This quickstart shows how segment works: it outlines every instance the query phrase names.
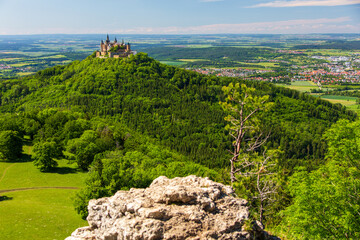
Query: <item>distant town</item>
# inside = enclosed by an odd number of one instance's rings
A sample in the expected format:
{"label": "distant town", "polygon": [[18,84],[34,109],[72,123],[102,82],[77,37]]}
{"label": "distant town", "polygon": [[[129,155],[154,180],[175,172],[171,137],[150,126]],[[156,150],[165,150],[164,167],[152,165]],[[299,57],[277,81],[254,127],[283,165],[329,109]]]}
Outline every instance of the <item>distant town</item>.
{"label": "distant town", "polygon": [[[288,74],[283,76],[260,76],[265,73],[275,73],[275,70],[271,69],[259,69],[233,68],[186,68],[189,70],[208,75],[224,76],[229,77],[240,77],[249,80],[254,80],[275,82],[298,81],[311,81],[315,83],[327,84],[348,83],[360,83],[360,54],[356,53],[351,56],[311,56],[312,59],[323,60],[327,62],[319,64],[298,66],[300,65],[292,65],[287,70]],[[280,51],[295,54],[301,54],[304,52],[292,51],[286,51],[282,50]],[[261,60],[264,62],[284,62],[286,61],[272,60]],[[261,61],[247,61],[248,63],[261,62]]]}

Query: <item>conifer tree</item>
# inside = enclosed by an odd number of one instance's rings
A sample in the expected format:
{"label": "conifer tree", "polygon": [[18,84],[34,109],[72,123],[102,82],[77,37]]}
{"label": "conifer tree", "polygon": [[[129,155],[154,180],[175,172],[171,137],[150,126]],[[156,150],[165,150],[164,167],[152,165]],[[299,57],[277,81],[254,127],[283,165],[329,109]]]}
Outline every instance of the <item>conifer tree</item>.
{"label": "conifer tree", "polygon": [[271,107],[272,103],[267,102],[269,98],[269,95],[261,96],[257,96],[255,93],[255,88],[248,87],[244,84],[236,83],[234,86],[231,82],[228,86],[224,86],[222,89],[226,96],[225,102],[220,102],[221,106],[228,114],[224,119],[230,123],[226,127],[230,134],[234,139],[232,152],[232,157],[230,160],[230,175],[232,184],[237,180],[236,175],[241,173],[241,171],[254,164],[249,161],[248,153],[257,149],[265,143],[269,135],[264,135],[263,132],[260,132],[259,125],[260,122],[257,116],[260,111],[265,111]]}

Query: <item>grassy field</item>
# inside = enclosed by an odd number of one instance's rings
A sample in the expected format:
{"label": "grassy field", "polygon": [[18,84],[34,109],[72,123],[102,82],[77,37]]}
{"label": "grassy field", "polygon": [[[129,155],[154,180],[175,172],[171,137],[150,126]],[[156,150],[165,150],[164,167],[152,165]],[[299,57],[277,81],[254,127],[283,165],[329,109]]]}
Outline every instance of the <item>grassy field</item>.
{"label": "grassy field", "polygon": [[173,66],[178,66],[186,64],[186,62],[182,61],[160,61],[161,63]]}
{"label": "grassy field", "polygon": [[[75,212],[73,205],[73,198],[78,189],[84,185],[86,173],[77,171],[75,164],[68,164],[67,160],[60,160],[58,168],[50,173],[42,173],[34,166],[32,162],[0,162],[0,239],[20,239],[24,240],[29,239],[63,239],[71,234],[76,228],[87,225],[87,222],[81,219],[79,215]],[[24,147],[24,151],[27,155],[31,153],[31,147]],[[30,159],[28,155],[25,159]]]}
{"label": "grassy field", "polygon": [[330,95],[322,95],[321,98],[329,101],[332,103],[339,103],[347,107],[351,107],[349,106],[355,105],[356,101],[357,98],[355,97],[342,96]]}
{"label": "grassy field", "polygon": [[312,87],[317,86],[314,82],[308,81],[295,81],[294,83],[293,81],[291,85],[296,86],[307,86]]}
{"label": "grassy field", "polygon": [[39,58],[40,59],[51,59],[64,58],[67,56],[63,55],[59,55],[61,54],[57,55],[47,56]]}
{"label": "grassy field", "polygon": [[[349,85],[351,86],[343,85],[323,85],[324,87],[331,88],[339,89],[343,89],[347,87],[350,87],[352,89],[360,89],[360,85]],[[349,89],[348,91],[350,91]]]}
{"label": "grassy field", "polygon": [[356,50],[346,51],[348,50],[330,49],[313,49],[305,51],[305,53],[312,56],[314,55],[318,55],[335,56],[351,56],[351,54],[360,52],[360,51]]}
{"label": "grassy field", "polygon": [[0,62],[9,61],[21,60],[20,59],[22,58],[3,58],[5,59],[0,59]]}
{"label": "grassy field", "polygon": [[237,62],[244,65],[255,65],[262,66],[266,68],[279,67],[279,63],[271,62],[265,62],[253,63],[241,62]]}
{"label": "grassy field", "polygon": [[72,233],[78,227],[86,226],[87,222],[81,219],[74,211],[72,204],[72,198],[77,190],[47,189],[39,189],[37,190],[31,190],[3,193],[5,196],[0,203],[0,239],[24,240],[57,239],[64,239]]}
{"label": "grassy field", "polygon": [[20,72],[16,74],[19,76],[25,76],[30,75],[36,73],[34,72]]}
{"label": "grassy field", "polygon": [[[312,94],[310,95],[312,95],[328,101],[335,104],[339,103],[342,105],[347,107],[347,109],[360,113],[360,107],[358,110],[358,105],[356,105],[356,97],[340,96],[332,95]],[[312,88],[313,89],[317,89],[318,88],[316,84],[310,81],[296,81],[291,83],[291,85],[280,84],[276,84],[276,85],[285,87],[296,90],[302,92],[310,92]],[[322,88],[322,90],[326,91],[330,89],[331,88]]]}
{"label": "grassy field", "polygon": [[285,87],[296,90],[302,92],[310,92],[312,88],[313,89],[318,89],[318,86],[314,83],[310,81],[294,81],[296,82],[292,82],[291,85],[281,84],[276,84],[276,85]]}
{"label": "grassy field", "polygon": [[185,62],[189,62],[204,61],[210,61],[206,59],[177,59],[178,61]]}
{"label": "grassy field", "polygon": [[9,64],[13,67],[21,67],[31,65],[31,63],[23,62],[25,63],[19,63]]}
{"label": "grassy field", "polygon": [[360,114],[360,105],[352,104],[354,105],[347,106],[347,109],[351,110],[357,113],[358,114]]}

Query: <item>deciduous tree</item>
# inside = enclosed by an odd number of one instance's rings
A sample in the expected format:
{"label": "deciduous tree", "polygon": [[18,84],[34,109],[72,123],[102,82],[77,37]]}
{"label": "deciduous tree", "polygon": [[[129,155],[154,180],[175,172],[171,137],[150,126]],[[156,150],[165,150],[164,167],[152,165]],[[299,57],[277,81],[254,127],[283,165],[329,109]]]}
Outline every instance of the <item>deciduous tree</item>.
{"label": "deciduous tree", "polygon": [[54,142],[40,142],[36,144],[35,143],[33,150],[34,154],[33,157],[34,161],[34,165],[38,167],[40,171],[45,172],[50,170],[57,166],[59,164],[53,159],[58,156],[59,156],[59,148],[58,148],[56,143]]}
{"label": "deciduous tree", "polygon": [[360,121],[352,123],[346,120],[341,120],[326,132],[325,137],[329,147],[327,157],[328,162],[323,166],[316,170],[309,173],[303,168],[298,170],[290,179],[289,190],[293,198],[293,204],[282,213],[284,217],[282,225],[286,230],[289,238],[300,239],[360,239],[360,169],[359,165],[360,155]]}
{"label": "deciduous tree", "polygon": [[22,149],[23,143],[22,139],[19,137],[19,133],[16,131],[9,130],[5,131],[0,131],[0,158],[1,158],[8,161],[13,161],[21,157],[22,153]]}

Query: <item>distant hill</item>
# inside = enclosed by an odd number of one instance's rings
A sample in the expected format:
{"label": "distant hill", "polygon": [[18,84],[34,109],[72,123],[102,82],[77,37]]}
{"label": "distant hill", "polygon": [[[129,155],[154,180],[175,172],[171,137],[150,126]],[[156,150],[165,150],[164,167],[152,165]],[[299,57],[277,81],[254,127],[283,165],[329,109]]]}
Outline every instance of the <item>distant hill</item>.
{"label": "distant hill", "polygon": [[[259,116],[258,126],[266,133],[270,133],[270,137],[259,153],[266,149],[281,149],[281,155],[275,158],[276,163],[273,170],[276,175],[277,192],[275,196],[275,203],[267,204],[264,218],[267,225],[277,225],[282,219],[277,213],[291,204],[291,196],[288,189],[290,176],[296,176],[299,170],[311,171],[318,168],[326,163],[327,146],[323,136],[326,130],[339,119],[353,120],[358,116],[339,104],[334,104],[297,91],[275,86],[269,83],[252,81],[247,82],[236,78],[220,78],[213,76],[208,76],[162,64],[142,53],[127,58],[119,59],[110,58],[106,59],[96,58],[94,54],[81,61],[75,61],[65,66],[58,66],[40,71],[34,75],[19,79],[0,81],[0,155],[1,161],[17,161],[11,158],[15,149],[20,149],[24,141],[32,148],[32,161],[42,171],[66,172],[68,168],[56,168],[60,158],[70,163],[75,163],[80,171],[88,171],[85,187],[78,191],[74,201],[76,211],[84,218],[88,215],[87,208],[89,200],[112,195],[119,190],[127,190],[131,188],[145,188],[156,178],[163,175],[170,178],[194,175],[210,178],[219,182],[229,183],[229,163],[232,140],[226,129],[225,114],[218,102],[225,100],[221,88],[231,82],[240,82],[255,88],[255,95],[269,95],[269,100],[274,103],[271,110]],[[255,176],[242,178],[234,186],[238,195],[246,199],[254,209],[259,209]],[[259,213],[254,210],[254,218]]]}
{"label": "distant hill", "polygon": [[[193,161],[211,168],[227,168],[229,156],[227,150],[231,144],[231,140],[225,130],[224,114],[218,102],[223,99],[221,88],[231,82],[239,82],[239,79],[213,77],[200,74],[162,64],[142,53],[125,59],[95,59],[94,54],[81,62],[76,61],[66,66],[59,66],[43,70],[32,76],[16,80],[0,82],[1,100],[0,112],[26,112],[36,109],[57,108],[83,112],[90,118],[96,116],[112,118],[139,133],[155,139],[161,144],[189,157]],[[355,119],[356,115],[340,105],[334,105],[328,102],[288,89],[276,87],[270,84],[261,82],[245,82],[257,89],[259,94],[268,94],[275,105],[272,111],[261,118],[265,128],[272,132],[268,147],[281,147],[285,152],[281,165],[290,169],[298,165],[304,165],[310,167],[323,157],[326,150],[326,146],[321,139],[322,134],[329,126],[340,118]]]}

